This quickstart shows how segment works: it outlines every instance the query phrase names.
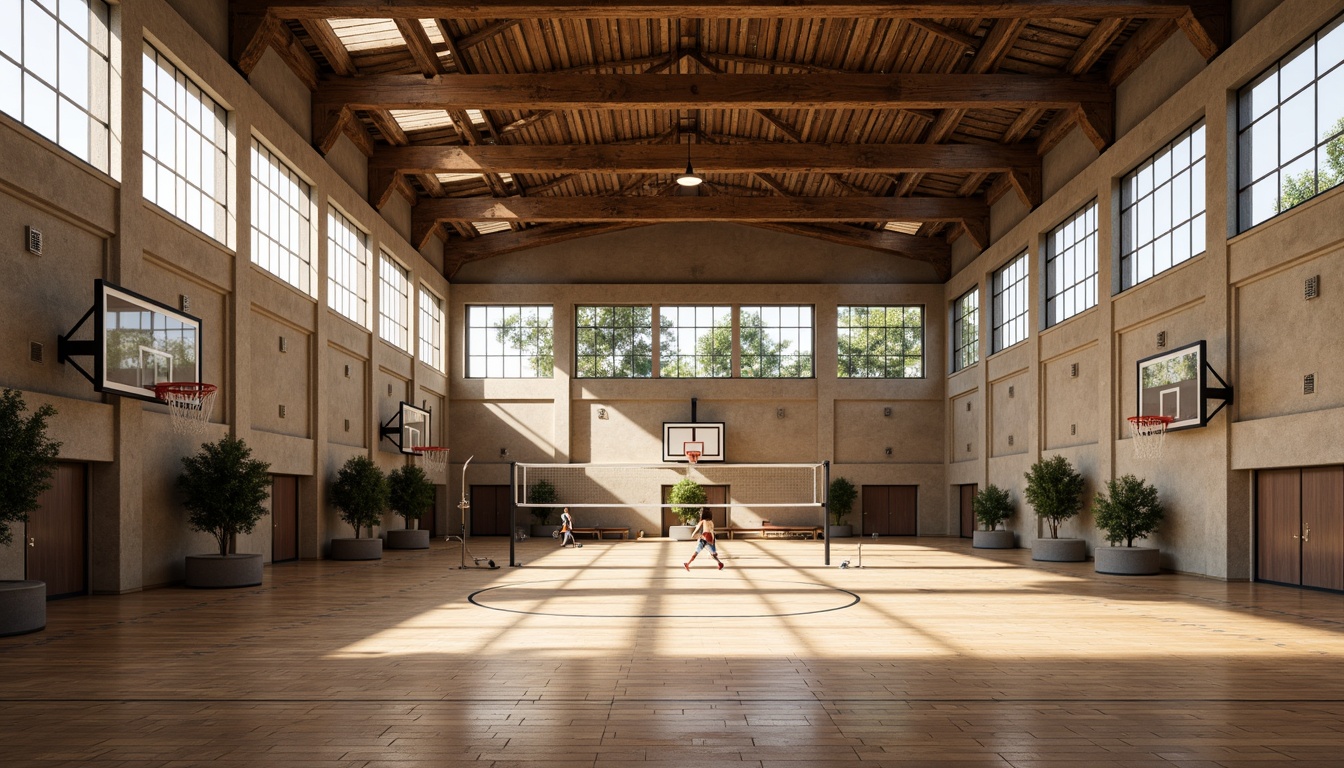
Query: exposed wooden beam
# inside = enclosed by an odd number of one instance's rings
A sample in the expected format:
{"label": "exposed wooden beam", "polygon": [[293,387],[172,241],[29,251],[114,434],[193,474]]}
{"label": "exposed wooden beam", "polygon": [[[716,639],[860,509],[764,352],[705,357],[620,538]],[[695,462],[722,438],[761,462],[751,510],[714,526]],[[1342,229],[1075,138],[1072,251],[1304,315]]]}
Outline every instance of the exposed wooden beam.
{"label": "exposed wooden beam", "polygon": [[445,248],[445,257],[460,263],[470,262],[517,251],[549,245],[568,240],[648,225],[643,223],[618,223],[594,225],[545,225],[507,233],[495,233],[464,241],[450,241]]}
{"label": "exposed wooden beam", "polygon": [[1086,73],[1107,50],[1128,25],[1129,20],[1121,18],[1102,19],[1075,52],[1072,58],[1065,66],[1065,72],[1074,75]]}
{"label": "exposed wooden beam", "polygon": [[436,220],[564,222],[775,221],[815,222],[960,221],[988,217],[988,208],[983,200],[966,198],[814,197],[590,197],[509,198],[502,199],[476,197],[470,198],[422,199],[414,210],[414,216]]}
{"label": "exposed wooden beam", "polygon": [[908,19],[907,23],[928,33],[960,45],[967,50],[973,52],[979,48],[981,40],[973,35],[937,22],[925,19]]}
{"label": "exposed wooden beam", "polygon": [[427,77],[441,74],[445,71],[421,22],[417,19],[397,18],[395,23],[400,33],[407,44],[409,52],[423,75]]}
{"label": "exposed wooden beam", "polygon": [[672,4],[662,0],[551,0],[545,3],[538,0],[378,0],[237,0],[231,4],[240,12],[269,13],[282,19],[327,18],[448,18],[465,19],[596,18],[610,19],[651,18],[734,19],[739,18],[910,18],[929,19],[958,18],[1101,18],[1108,17],[1179,18],[1188,10],[1189,0],[1136,0],[1109,2],[1098,0],[1030,0],[1022,2],[989,2],[969,0],[928,0],[902,3],[885,0],[750,0],[702,1],[686,4]]}
{"label": "exposed wooden beam", "polygon": [[1192,3],[1186,13],[1177,19],[1177,24],[1185,33],[1200,55],[1207,61],[1211,60],[1226,47],[1230,40],[1231,15],[1230,2],[1226,0]]}
{"label": "exposed wooden beam", "polygon": [[344,44],[335,33],[329,22],[325,19],[304,19],[302,25],[309,36],[337,75],[348,76],[357,74],[357,68]]}
{"label": "exposed wooden beam", "polygon": [[475,46],[504,32],[520,23],[520,18],[500,20],[487,25],[472,33],[464,36],[456,40],[456,47],[458,51]]}
{"label": "exposed wooden beam", "polygon": [[[969,144],[882,144],[860,145],[832,144],[695,144],[690,153],[696,170],[729,173],[756,173],[951,172],[998,171],[1039,168],[1040,162],[1034,147]],[[380,148],[372,164],[408,173],[426,172],[443,173],[663,173],[676,172],[684,167],[687,155],[685,145],[549,145],[412,146]]]}
{"label": "exposed wooden beam", "polygon": [[1153,19],[1142,25],[1120,50],[1111,64],[1107,77],[1108,82],[1112,87],[1117,86],[1126,79],[1178,29],[1174,19]]}
{"label": "exposed wooden beam", "polygon": [[277,18],[258,13],[245,13],[235,12],[230,14],[230,28],[229,37],[234,65],[247,77],[251,73],[273,41],[276,29],[280,23]]}
{"label": "exposed wooden beam", "polygon": [[940,279],[946,280],[950,275],[950,246],[943,239],[922,237],[884,230],[872,230],[840,225],[833,226],[761,222],[749,225],[757,227],[880,252],[927,263],[933,265]]}
{"label": "exposed wooden beam", "polygon": [[744,109],[874,109],[1071,108],[1083,102],[1111,102],[1113,92],[1102,83],[1066,76],[1035,76],[1011,74],[811,74],[779,75],[761,74],[711,75],[532,74],[526,75],[457,75],[426,77],[415,75],[382,75],[353,78],[330,77],[319,84],[314,103],[347,104],[357,108],[408,109],[478,108],[483,110]]}

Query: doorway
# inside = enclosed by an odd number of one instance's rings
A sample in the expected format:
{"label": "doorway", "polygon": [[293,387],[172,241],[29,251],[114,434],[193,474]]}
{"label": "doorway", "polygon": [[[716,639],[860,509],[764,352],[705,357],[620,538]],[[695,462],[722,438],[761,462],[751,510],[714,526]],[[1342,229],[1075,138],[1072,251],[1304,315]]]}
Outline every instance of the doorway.
{"label": "doorway", "polygon": [[298,476],[273,475],[271,494],[271,516],[273,525],[272,540],[272,564],[298,560]]}
{"label": "doorway", "polygon": [[863,518],[863,533],[885,536],[917,536],[918,485],[863,485],[861,492],[861,502]]}
{"label": "doorway", "polygon": [[1256,475],[1256,580],[1344,592],[1344,466],[1259,470]]}
{"label": "doorway", "polygon": [[960,500],[960,537],[965,538],[972,538],[976,525],[973,508],[973,500],[978,490],[978,484],[964,484],[959,486]]}
{"label": "doorway", "polygon": [[80,463],[58,462],[51,478],[52,486],[38,498],[39,508],[30,515],[24,531],[25,579],[45,581],[48,599],[87,594],[87,550],[88,500],[87,465]]}
{"label": "doorway", "polygon": [[[728,504],[730,485],[701,485],[706,493],[706,504]],[[670,534],[670,526],[683,524],[680,519],[671,507],[662,507],[661,535],[665,537]],[[711,518],[717,530],[728,527],[729,511],[728,507],[711,507]],[[663,485],[661,495],[662,503],[668,503],[672,485]]]}
{"label": "doorway", "polygon": [[511,485],[472,485],[471,489],[470,536],[506,536],[510,534]]}

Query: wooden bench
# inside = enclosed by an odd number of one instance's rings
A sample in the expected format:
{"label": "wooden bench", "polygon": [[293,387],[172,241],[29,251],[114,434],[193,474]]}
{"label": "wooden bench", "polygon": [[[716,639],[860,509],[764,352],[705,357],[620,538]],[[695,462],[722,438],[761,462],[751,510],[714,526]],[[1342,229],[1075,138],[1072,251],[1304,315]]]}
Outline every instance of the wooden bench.
{"label": "wooden bench", "polygon": [[617,535],[622,539],[629,539],[629,527],[576,527],[571,530],[575,535],[584,534],[591,535],[595,538],[601,540],[605,538],[608,534]]}
{"label": "wooden bench", "polygon": [[790,535],[809,536],[814,540],[818,539],[822,533],[822,528],[815,526],[780,526],[771,525],[758,527],[729,527],[722,530],[728,534],[728,539],[733,539],[736,534],[759,534],[763,538],[772,533],[778,533],[782,535]]}

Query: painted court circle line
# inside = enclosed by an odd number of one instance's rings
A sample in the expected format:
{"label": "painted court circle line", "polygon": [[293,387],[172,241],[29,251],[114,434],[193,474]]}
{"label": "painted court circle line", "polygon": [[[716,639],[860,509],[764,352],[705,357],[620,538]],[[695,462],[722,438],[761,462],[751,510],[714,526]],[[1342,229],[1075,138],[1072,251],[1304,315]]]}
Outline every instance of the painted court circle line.
{"label": "painted court circle line", "polygon": [[[841,588],[816,583],[785,581],[764,582],[761,586],[776,584],[800,585],[815,588],[823,592],[832,592],[846,595],[851,599],[844,604],[819,609],[789,612],[734,614],[666,613],[645,614],[625,613],[567,613],[525,610],[501,607],[482,602],[477,598],[487,593],[514,588],[571,581],[565,578],[498,585],[478,590],[468,596],[469,602],[478,607],[491,610],[527,615],[585,618],[766,618],[788,617],[824,613],[847,609],[859,603],[861,598],[855,593]],[[660,578],[653,581],[686,581],[686,579]],[[551,593],[552,598],[563,597],[563,590]],[[704,593],[699,599],[712,599],[712,593]]]}

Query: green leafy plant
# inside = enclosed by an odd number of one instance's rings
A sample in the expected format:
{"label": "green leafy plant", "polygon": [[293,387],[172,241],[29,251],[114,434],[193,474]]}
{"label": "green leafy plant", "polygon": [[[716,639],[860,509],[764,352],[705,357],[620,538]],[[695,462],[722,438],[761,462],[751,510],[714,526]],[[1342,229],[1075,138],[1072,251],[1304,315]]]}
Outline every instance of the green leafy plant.
{"label": "green leafy plant", "polygon": [[1024,494],[1027,501],[1034,509],[1037,516],[1047,521],[1051,539],[1058,539],[1058,527],[1062,522],[1075,516],[1081,511],[1084,480],[1082,476],[1075,472],[1070,462],[1062,456],[1057,455],[1047,459],[1038,460],[1025,475],[1027,483]]}
{"label": "green leafy plant", "polygon": [[1165,511],[1159,500],[1156,488],[1131,474],[1106,482],[1106,493],[1097,492],[1093,504],[1093,512],[1096,524],[1103,531],[1108,542],[1113,546],[1124,540],[1126,547],[1133,547],[1134,539],[1142,539],[1155,532],[1163,519]]}
{"label": "green leafy plant", "polygon": [[430,481],[422,468],[414,465],[407,465],[393,470],[388,477],[388,505],[393,511],[404,519],[408,528],[432,508],[436,497],[434,484]]}
{"label": "green leafy plant", "polygon": [[[553,484],[546,480],[541,480],[528,487],[526,494],[527,502],[540,504],[553,503],[558,500],[558,494]],[[536,519],[539,525],[548,525],[550,516],[554,511],[554,507],[533,507],[530,512]]]}
{"label": "green leafy plant", "polygon": [[61,443],[47,439],[47,420],[57,412],[51,405],[42,405],[25,417],[26,406],[19,391],[6,388],[0,395],[0,545],[6,545],[12,542],[11,526],[26,522],[30,513],[38,509],[40,495],[51,487],[50,479],[55,470],[55,460],[59,453]]}
{"label": "green leafy plant", "polygon": [[836,477],[830,484],[827,502],[833,523],[838,526],[844,524],[845,517],[852,512],[853,506],[859,493],[853,483],[843,477]]}
{"label": "green leafy plant", "polygon": [[196,455],[182,457],[183,471],[177,480],[188,515],[188,524],[193,530],[210,534],[217,540],[220,557],[236,553],[236,539],[239,534],[249,534],[268,512],[263,503],[268,497],[272,480],[267,462],[251,458],[251,450],[242,439],[227,436],[214,443],[203,443]]}
{"label": "green leafy plant", "polygon": [[1008,519],[1012,517],[1015,511],[1010,492],[991,483],[975,494],[972,500],[972,509],[976,519],[980,523],[984,530],[991,531],[995,530]]}
{"label": "green leafy plant", "polygon": [[683,525],[695,525],[699,520],[702,505],[707,502],[707,494],[703,487],[697,482],[690,478],[683,478],[670,488],[668,502],[674,505],[673,510],[678,516]]}
{"label": "green leafy plant", "polygon": [[331,503],[339,510],[341,519],[355,529],[355,538],[360,538],[361,527],[367,527],[372,538],[374,527],[380,524],[383,511],[389,507],[389,490],[387,478],[371,459],[365,456],[353,456],[342,466],[331,489]]}

